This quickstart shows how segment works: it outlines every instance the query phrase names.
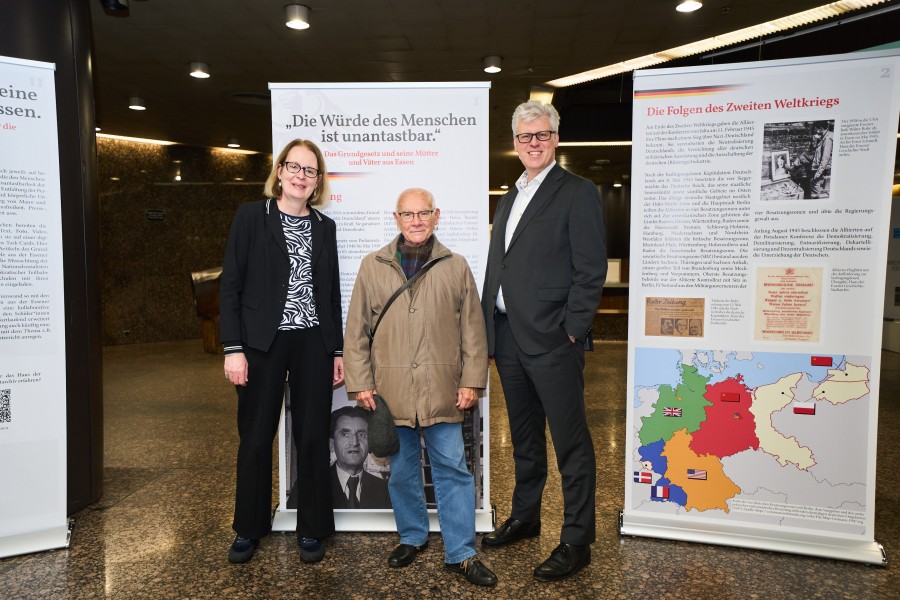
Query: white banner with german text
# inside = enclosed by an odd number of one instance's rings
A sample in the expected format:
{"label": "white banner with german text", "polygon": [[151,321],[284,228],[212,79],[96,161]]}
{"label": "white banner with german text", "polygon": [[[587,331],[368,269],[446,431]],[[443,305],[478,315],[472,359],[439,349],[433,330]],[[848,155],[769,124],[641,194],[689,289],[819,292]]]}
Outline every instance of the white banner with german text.
{"label": "white banner with german text", "polygon": [[874,538],[875,466],[886,258],[900,92],[897,51],[803,59],[636,72],[634,90],[632,227],[625,500],[622,533],[735,545],[877,563],[884,558]]}
{"label": "white banner with german text", "polygon": [[[271,84],[274,155],[295,138],[310,139],[323,151],[331,185],[331,197],[321,209],[336,221],[344,321],[361,258],[387,244],[398,232],[392,213],[401,190],[414,187],[429,189],[442,213],[437,235],[444,245],[466,258],[481,290],[488,245],[488,82],[463,82],[459,83],[403,83]],[[476,482],[476,527],[480,532],[492,529],[489,495],[488,400],[482,397],[477,411],[469,411],[463,426],[467,462]],[[280,504],[272,527],[277,530],[294,530],[297,514],[290,495],[296,479],[289,421],[283,419],[280,438]],[[335,508],[337,530],[395,530],[389,499],[377,508]],[[437,530],[434,494],[426,451],[422,455],[425,490],[433,530]],[[387,460],[368,455],[364,468],[369,475],[385,480],[391,476]],[[356,404],[342,387],[334,392],[333,410]]]}

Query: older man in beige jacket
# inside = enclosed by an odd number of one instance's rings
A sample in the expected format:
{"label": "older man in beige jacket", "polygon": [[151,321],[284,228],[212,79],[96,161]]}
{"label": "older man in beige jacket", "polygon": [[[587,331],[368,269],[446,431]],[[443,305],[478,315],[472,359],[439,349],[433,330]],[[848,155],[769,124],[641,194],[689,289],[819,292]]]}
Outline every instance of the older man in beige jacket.
{"label": "older man in beige jacket", "polygon": [[[428,544],[429,525],[420,460],[420,434],[424,439],[431,467],[445,552],[445,566],[477,585],[494,586],[498,578],[476,557],[475,530],[474,481],[466,466],[461,424],[465,411],[477,405],[479,390],[486,388],[488,366],[486,333],[476,284],[465,258],[450,251],[432,235],[441,215],[431,194],[425,189],[409,189],[400,194],[394,218],[401,233],[389,245],[363,258],[351,298],[344,342],[344,363],[348,393],[356,393],[357,402],[374,411],[374,393],[383,396],[394,417],[401,450],[390,457],[389,491],[401,542],[388,557],[389,567],[407,567]],[[395,291],[428,263],[436,263],[385,311],[384,306]],[[368,336],[383,312],[373,343]]]}

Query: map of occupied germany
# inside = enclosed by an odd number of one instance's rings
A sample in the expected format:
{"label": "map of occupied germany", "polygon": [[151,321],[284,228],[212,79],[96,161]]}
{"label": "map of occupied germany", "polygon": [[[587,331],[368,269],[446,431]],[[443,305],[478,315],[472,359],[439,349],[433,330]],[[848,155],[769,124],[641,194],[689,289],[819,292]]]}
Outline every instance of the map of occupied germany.
{"label": "map of occupied germany", "polygon": [[635,374],[632,504],[636,508],[672,508],[709,516],[737,517],[744,513],[755,522],[789,525],[819,520],[818,529],[861,534],[866,501],[866,473],[868,440],[870,359],[863,357],[777,353],[637,348]]}

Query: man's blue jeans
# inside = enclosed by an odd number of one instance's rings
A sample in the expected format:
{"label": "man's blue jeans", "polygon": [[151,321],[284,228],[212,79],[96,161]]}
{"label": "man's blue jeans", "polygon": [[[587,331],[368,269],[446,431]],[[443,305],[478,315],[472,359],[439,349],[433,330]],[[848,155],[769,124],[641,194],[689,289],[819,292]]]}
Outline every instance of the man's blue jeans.
{"label": "man's blue jeans", "polygon": [[474,478],[466,468],[463,437],[460,423],[441,423],[426,427],[396,427],[401,449],[390,457],[389,491],[401,544],[420,546],[428,540],[429,524],[420,457],[421,447],[419,436],[421,430],[428,453],[438,509],[438,518],[445,548],[445,563],[459,563],[476,555]]}

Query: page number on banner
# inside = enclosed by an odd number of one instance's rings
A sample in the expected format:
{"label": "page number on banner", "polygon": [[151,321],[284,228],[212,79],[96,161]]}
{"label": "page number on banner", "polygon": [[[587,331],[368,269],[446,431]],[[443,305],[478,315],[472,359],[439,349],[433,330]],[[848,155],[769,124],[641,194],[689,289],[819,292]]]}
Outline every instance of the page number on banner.
{"label": "page number on banner", "polygon": [[889,78],[891,70],[887,67],[883,67],[881,70],[881,78]]}
{"label": "page number on banner", "polygon": [[11,414],[11,389],[0,390],[0,423],[10,423],[12,419]]}

